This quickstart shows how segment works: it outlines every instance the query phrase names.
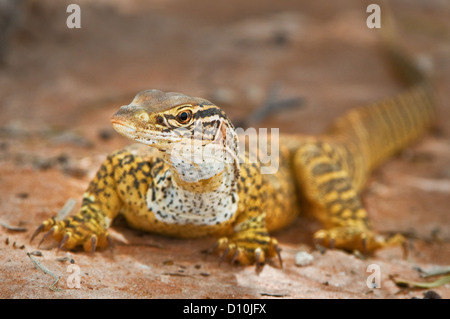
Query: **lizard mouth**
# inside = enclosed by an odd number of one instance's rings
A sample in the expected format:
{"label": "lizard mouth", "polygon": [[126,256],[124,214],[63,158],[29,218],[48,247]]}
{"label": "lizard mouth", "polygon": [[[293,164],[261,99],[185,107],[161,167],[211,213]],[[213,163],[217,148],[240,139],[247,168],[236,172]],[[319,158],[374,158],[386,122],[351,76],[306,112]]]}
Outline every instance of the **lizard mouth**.
{"label": "lizard mouth", "polygon": [[114,129],[120,134],[126,137],[131,139],[135,139],[136,137],[137,130],[134,128],[119,120],[115,119],[111,119],[111,122]]}
{"label": "lizard mouth", "polygon": [[166,138],[159,133],[155,133],[147,131],[143,131],[131,126],[127,122],[121,121],[123,120],[113,118],[111,121],[113,128],[121,135],[127,138],[140,143],[158,148],[164,148],[163,146],[170,143],[170,138]]}

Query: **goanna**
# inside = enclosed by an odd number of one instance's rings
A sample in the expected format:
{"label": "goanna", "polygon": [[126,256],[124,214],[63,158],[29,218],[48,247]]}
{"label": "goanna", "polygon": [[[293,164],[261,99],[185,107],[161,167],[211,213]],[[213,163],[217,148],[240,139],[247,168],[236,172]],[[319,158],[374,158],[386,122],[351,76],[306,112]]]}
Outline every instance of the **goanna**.
{"label": "goanna", "polygon": [[292,223],[304,206],[324,224],[313,236],[324,245],[350,250],[370,252],[382,247],[401,244],[404,240],[401,234],[385,238],[372,229],[367,212],[361,203],[360,193],[370,172],[387,158],[416,139],[432,125],[435,118],[430,86],[420,71],[392,46],[388,46],[388,51],[409,85],[408,89],[396,96],[374,104],[354,109],[334,122],[329,130],[318,136],[282,135],[278,140],[270,139],[279,149],[278,169],[272,174],[262,174],[260,162],[254,160],[255,149],[242,150],[235,129],[223,110],[207,100],[178,93],[166,93],[156,90],[148,90],[138,93],[130,104],[121,107],[111,120],[114,130],[138,143],[110,154],[98,171],[85,193],[80,211],[75,215],[62,220],[51,218],[43,222],[31,238],[42,232],[47,232],[43,239],[52,235],[66,250],[82,245],[86,251],[94,251],[96,247],[104,247],[110,244],[109,227],[118,214],[122,214],[130,226],[142,230],[177,237],[188,238],[212,235],[218,238],[216,249],[222,253],[222,257],[243,264],[262,264],[269,258],[280,256],[277,240],[269,234]]}

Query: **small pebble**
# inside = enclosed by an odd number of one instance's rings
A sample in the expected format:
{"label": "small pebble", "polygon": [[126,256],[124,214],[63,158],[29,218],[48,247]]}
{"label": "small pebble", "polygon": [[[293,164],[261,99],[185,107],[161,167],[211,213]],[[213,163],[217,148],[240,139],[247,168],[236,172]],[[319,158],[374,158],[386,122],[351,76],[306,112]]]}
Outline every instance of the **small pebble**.
{"label": "small pebble", "polygon": [[430,291],[427,291],[423,293],[424,297],[423,299],[442,299],[442,298],[439,294],[432,290],[428,290]]}
{"label": "small pebble", "polygon": [[43,256],[42,252],[35,250],[36,251],[32,251],[30,254],[30,255],[37,256]]}
{"label": "small pebble", "polygon": [[295,256],[295,265],[298,266],[306,266],[311,264],[314,259],[313,255],[310,254],[304,251],[299,251]]}

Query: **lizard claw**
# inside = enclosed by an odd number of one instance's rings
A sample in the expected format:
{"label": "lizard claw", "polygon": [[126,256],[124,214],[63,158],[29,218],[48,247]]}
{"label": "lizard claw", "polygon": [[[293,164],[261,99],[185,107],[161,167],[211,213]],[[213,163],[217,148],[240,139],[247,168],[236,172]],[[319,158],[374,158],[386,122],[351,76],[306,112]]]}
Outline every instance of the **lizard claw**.
{"label": "lizard claw", "polygon": [[[224,261],[230,251],[230,246],[227,246],[224,250],[219,260],[219,266],[223,261],[223,259]],[[238,252],[236,249],[236,253]]]}
{"label": "lizard claw", "polygon": [[86,251],[89,250],[89,247],[88,247],[90,244],[90,251],[92,255],[96,252],[95,251],[97,243],[97,237],[95,234],[91,236],[91,240],[90,241],[86,241],[84,245],[88,245],[85,249]]}
{"label": "lizard claw", "polygon": [[283,268],[283,263],[281,255],[281,247],[280,249],[277,242],[274,246],[274,248],[276,252],[278,259],[279,259],[280,267]]}
{"label": "lizard claw", "polygon": [[362,251],[363,255],[366,255],[368,253],[367,248],[367,238],[364,236],[362,239]]}
{"label": "lizard claw", "polygon": [[264,253],[259,246],[255,251],[254,254],[255,254],[256,268],[257,270],[261,269],[261,265],[263,264],[265,259],[264,257]]}
{"label": "lizard claw", "polygon": [[232,259],[231,260],[231,264],[235,264],[238,260],[239,255],[239,251],[237,248],[234,254]]}
{"label": "lizard claw", "polygon": [[57,249],[57,252],[59,252],[59,251],[65,244],[68,240],[69,240],[70,236],[69,234],[65,234],[63,238],[60,242]]}
{"label": "lizard claw", "polygon": [[206,253],[211,253],[216,250],[221,252],[219,263],[220,264],[226,259],[230,259],[232,264],[237,262],[243,265],[256,264],[257,270],[261,268],[265,263],[267,258],[278,257],[281,268],[283,265],[281,255],[281,251],[276,240],[269,237],[267,245],[262,245],[254,247],[253,245],[248,245],[244,242],[235,241],[226,237],[221,237],[211,248],[206,251]]}
{"label": "lizard claw", "polygon": [[369,229],[363,229],[348,227],[337,227],[318,231],[314,235],[315,242],[320,242],[324,245],[330,247],[330,249],[339,248],[351,251],[358,250],[365,254],[369,253],[384,247],[401,245],[405,242],[404,237],[398,234],[392,237],[387,239],[380,235]]}
{"label": "lizard claw", "polygon": [[[42,232],[43,232],[47,231],[51,229],[55,223],[55,221],[52,217],[44,222],[35,230],[30,239],[30,244],[31,244],[35,237]],[[40,242],[39,246],[41,244]]]}
{"label": "lizard claw", "polygon": [[40,241],[37,247],[39,248],[41,245],[47,238],[55,233],[55,228],[53,227],[48,231],[46,232]]}
{"label": "lizard claw", "polygon": [[82,246],[85,251],[93,254],[98,246],[101,248],[109,245],[112,251],[112,239],[103,227],[100,226],[99,223],[91,219],[83,218],[79,215],[74,217],[70,217],[61,221],[57,221],[53,218],[50,218],[42,223],[31,236],[30,243],[33,241],[36,236],[43,232],[46,232],[41,239],[38,245],[39,248],[48,237],[52,237],[58,241],[57,251],[63,248],[70,250],[78,246]]}
{"label": "lizard claw", "polygon": [[43,225],[45,224],[41,224],[34,232],[31,237],[30,240],[30,244],[31,244],[35,237],[43,231],[45,226]]}

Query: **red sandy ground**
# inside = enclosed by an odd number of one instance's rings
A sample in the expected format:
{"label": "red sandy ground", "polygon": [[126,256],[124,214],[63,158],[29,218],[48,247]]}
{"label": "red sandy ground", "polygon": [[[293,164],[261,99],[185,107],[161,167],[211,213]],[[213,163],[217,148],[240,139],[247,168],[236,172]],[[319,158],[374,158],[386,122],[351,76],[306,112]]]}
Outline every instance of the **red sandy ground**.
{"label": "red sandy ground", "polygon": [[[449,7],[446,1],[395,1],[393,8],[403,36],[403,43],[426,68],[436,85],[439,120],[436,130],[374,172],[363,195],[375,228],[381,231],[411,232],[409,256],[404,259],[400,248],[385,249],[366,259],[340,251],[321,252],[312,249],[311,234],[321,226],[303,216],[288,229],[275,234],[281,244],[284,269],[279,269],[277,261],[267,264],[258,275],[253,267],[233,266],[224,262],[219,267],[217,255],[205,257],[201,252],[213,244],[215,239],[177,240],[131,230],[120,220],[113,226],[117,236],[113,259],[108,251],[96,252],[94,256],[81,252],[56,252],[55,243],[49,240],[40,249],[43,257],[34,257],[61,278],[57,285],[63,291],[53,292],[48,287],[53,279],[35,268],[26,253],[37,249],[37,241],[29,245],[30,234],[45,219],[55,214],[69,198],[79,199],[106,154],[129,143],[112,131],[108,118],[119,106],[129,102],[137,91],[149,88],[178,91],[211,99],[224,107],[232,119],[239,120],[263,103],[269,89],[276,81],[282,84],[282,98],[302,96],[307,101],[304,107],[282,112],[261,123],[260,127],[280,127],[282,132],[318,133],[336,117],[351,108],[397,92],[401,89],[377,49],[378,37],[365,26],[367,1],[308,1],[288,0],[214,1],[200,0],[178,1],[78,1],[82,9],[82,29],[68,30],[65,25],[67,1],[28,1],[19,30],[12,37],[4,64],[0,70],[0,223],[27,228],[24,233],[0,228],[0,298],[400,298],[423,297],[421,290],[400,290],[390,279],[391,274],[420,281],[416,267],[426,270],[450,264],[450,145],[449,100],[450,74]],[[81,289],[67,288],[67,264],[55,258],[70,255],[81,269]],[[366,267],[377,263],[381,268],[381,289],[368,289]],[[310,266],[294,266],[294,255],[301,250],[311,251],[315,259]],[[449,284],[433,290],[445,298],[450,298]]]}

